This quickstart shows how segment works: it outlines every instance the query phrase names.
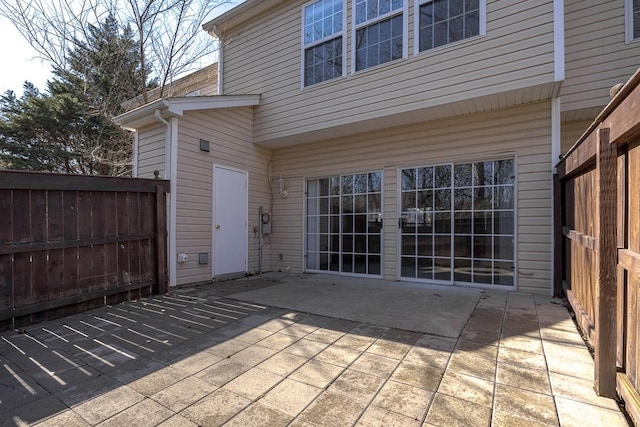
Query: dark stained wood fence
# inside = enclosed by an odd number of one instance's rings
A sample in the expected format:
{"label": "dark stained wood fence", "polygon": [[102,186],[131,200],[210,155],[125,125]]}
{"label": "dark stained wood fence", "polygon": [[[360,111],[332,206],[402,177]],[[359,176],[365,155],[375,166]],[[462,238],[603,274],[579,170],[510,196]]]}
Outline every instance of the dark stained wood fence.
{"label": "dark stained wood fence", "polygon": [[49,174],[0,171],[0,330],[18,328],[41,321],[64,316],[103,306],[167,291],[166,212],[166,194],[169,189],[169,182],[160,180]]}
{"label": "dark stained wood fence", "polygon": [[600,395],[623,399],[636,425],[640,425],[640,364],[638,360],[638,346],[640,339],[640,72],[636,72],[559,164],[554,184],[556,214],[555,229],[555,292],[558,297],[565,293],[575,313],[578,322],[593,343],[595,360],[595,387]]}

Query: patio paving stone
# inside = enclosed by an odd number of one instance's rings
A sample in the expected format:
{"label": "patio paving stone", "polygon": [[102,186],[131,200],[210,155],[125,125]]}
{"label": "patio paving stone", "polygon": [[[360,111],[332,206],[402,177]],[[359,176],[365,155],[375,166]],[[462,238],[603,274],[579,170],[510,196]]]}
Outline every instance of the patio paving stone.
{"label": "patio paving stone", "polygon": [[322,394],[303,411],[299,416],[300,420],[323,426],[332,426],[336,427],[347,426],[352,426],[360,416],[366,407],[366,404],[343,395],[334,393],[327,391]]}
{"label": "patio paving stone", "polygon": [[403,360],[408,362],[426,365],[444,369],[447,365],[451,356],[451,352],[450,351],[414,346],[408,351]]}
{"label": "patio paving stone", "polygon": [[310,360],[291,374],[288,378],[298,381],[320,388],[325,388],[338,377],[344,368],[331,364],[315,360]]}
{"label": "patio paving stone", "polygon": [[543,353],[542,342],[540,338],[531,337],[522,335],[512,336],[503,337],[500,341],[500,346],[508,347],[513,349],[525,351],[542,354]]}
{"label": "patio paving stone", "polygon": [[323,343],[332,344],[343,336],[346,332],[339,331],[323,328],[319,328],[304,337],[309,340],[316,341]]}
{"label": "patio paving stone", "polygon": [[404,415],[415,420],[422,421],[428,407],[433,397],[434,393],[430,391],[409,385],[391,381],[387,381],[374,400],[373,405],[377,406],[390,411]]}
{"label": "patio paving stone", "polygon": [[551,372],[549,375],[551,386],[553,393],[556,397],[556,399],[560,397],[612,410],[618,410],[618,405],[614,400],[597,396],[594,392],[594,385],[593,380],[573,377]]}
{"label": "patio paving stone", "polygon": [[190,420],[181,415],[177,414],[159,424],[158,423],[158,427],[199,427],[198,424],[194,423]]}
{"label": "patio paving stone", "polygon": [[270,358],[259,364],[257,367],[281,376],[287,376],[308,361],[308,359],[304,357],[289,353],[279,352]]}
{"label": "patio paving stone", "polygon": [[259,402],[262,404],[278,410],[294,418],[311,403],[315,398],[323,392],[323,389],[289,379],[285,379],[268,392]]}
{"label": "patio paving stone", "polygon": [[188,372],[178,369],[170,367],[164,367],[158,370],[128,384],[128,386],[140,393],[148,397],[168,387],[189,376]]}
{"label": "patio paving stone", "polygon": [[373,405],[368,407],[357,423],[355,427],[420,427],[421,425],[420,421],[416,420],[394,412]]}
{"label": "patio paving stone", "polygon": [[360,351],[355,350],[345,347],[341,347],[336,344],[325,349],[313,358],[313,359],[343,367],[347,367],[362,354]]}
{"label": "patio paving stone", "polygon": [[487,344],[460,339],[457,344],[453,352],[457,354],[462,353],[468,354],[476,357],[480,357],[488,359],[492,361],[496,360],[498,352],[498,346],[493,344]]}
{"label": "patio paving stone", "polygon": [[307,338],[303,338],[298,341],[282,350],[284,352],[311,359],[322,351],[330,345],[323,342],[313,341]]}
{"label": "patio paving stone", "polygon": [[351,369],[370,374],[384,379],[388,379],[401,361],[365,352],[355,361],[350,366]]}
{"label": "patio paving stone", "polygon": [[98,396],[92,399],[79,404],[73,408],[75,412],[79,414],[84,420],[93,425],[97,424],[125,410],[139,402],[145,399],[145,396],[126,386],[121,386]]}
{"label": "patio paving stone", "polygon": [[485,406],[477,405],[471,402],[439,393],[437,393],[434,398],[427,415],[425,421],[430,425],[446,427],[461,427],[472,426],[477,427],[490,426],[491,422],[491,408]]}
{"label": "patio paving stone", "polygon": [[85,421],[77,414],[71,410],[66,410],[66,411],[59,413],[54,416],[36,424],[33,426],[42,427],[89,427],[90,425]]}
{"label": "patio paving stone", "polygon": [[362,352],[367,350],[376,339],[375,337],[371,337],[359,335],[356,333],[348,333],[339,339],[334,343],[335,345],[345,347]]}
{"label": "patio paving stone", "polygon": [[407,353],[411,349],[411,345],[397,342],[381,338],[374,342],[366,351],[372,353],[395,359],[402,360]]}
{"label": "patio paving stone", "polygon": [[545,394],[538,393],[502,384],[496,384],[495,404],[494,415],[500,426],[503,421],[512,417],[516,417],[522,420],[526,420],[525,423],[530,422],[553,425],[558,425],[558,420],[553,396]]}
{"label": "patio paving stone", "polygon": [[406,362],[401,362],[391,376],[391,380],[394,381],[418,387],[425,390],[436,391],[442,379],[445,370],[428,366]]}
{"label": "patio paving stone", "polygon": [[225,389],[219,389],[179,413],[191,421],[200,426],[206,427],[213,426],[220,426],[245,408],[251,404],[251,400]]}
{"label": "patio paving stone", "polygon": [[334,381],[328,389],[328,391],[342,394],[351,398],[368,404],[375,396],[385,382],[382,378],[349,369],[347,369]]}
{"label": "patio paving stone", "polygon": [[120,427],[125,426],[148,427],[153,427],[174,415],[174,412],[168,409],[156,402],[150,399],[145,399],[110,418],[102,423],[98,424],[99,427]]}
{"label": "patio paving stone", "polygon": [[544,354],[527,352],[528,351],[519,350],[506,347],[500,347],[498,354],[498,363],[507,363],[534,369],[539,369],[546,370],[547,368],[546,362]]}
{"label": "patio paving stone", "polygon": [[612,427],[622,427],[628,425],[627,421],[619,410],[601,409],[595,406],[590,405],[561,397],[555,398],[560,424],[564,427],[599,427],[603,426]]}
{"label": "patio paving stone", "polygon": [[252,344],[244,341],[233,339],[229,339],[219,343],[205,350],[206,352],[211,353],[224,358],[235,354],[245,349]]}
{"label": "patio paving stone", "polygon": [[188,373],[189,374],[194,374],[213,365],[224,358],[205,351],[201,351],[178,361],[170,365],[172,367]]}
{"label": "patio paving stone", "polygon": [[455,373],[450,371],[446,371],[444,376],[437,391],[440,393],[459,398],[480,405],[491,407],[493,402],[494,382],[467,375]]}
{"label": "patio paving stone", "polygon": [[495,380],[496,370],[496,365],[495,360],[486,359],[481,357],[477,357],[470,353],[457,352],[452,355],[447,369],[451,371],[474,376],[480,378],[490,381]]}
{"label": "patio paving stone", "polygon": [[254,400],[258,398],[269,390],[281,381],[283,380],[283,377],[261,369],[259,368],[252,368],[228,383],[222,388],[226,389]]}
{"label": "patio paving stone", "polygon": [[286,427],[292,420],[292,418],[280,412],[264,406],[259,403],[255,403],[250,406],[241,412],[229,421],[223,425],[226,427],[262,427],[266,426],[273,427]]}
{"label": "patio paving stone", "polygon": [[302,323],[295,323],[279,331],[280,333],[293,336],[295,337],[302,338],[308,335],[318,329],[318,326],[312,325],[306,325]]}
{"label": "patio paving stone", "polygon": [[194,377],[188,377],[152,395],[151,398],[166,407],[177,413],[181,411],[199,400],[215,391],[217,387],[198,378]]}
{"label": "patio paving stone", "polygon": [[551,388],[549,380],[549,373],[545,370],[539,370],[521,366],[498,363],[496,378],[496,382],[500,384],[507,385],[544,394],[551,395]]}
{"label": "patio paving stone", "polygon": [[296,336],[288,335],[282,332],[277,332],[261,340],[258,344],[265,347],[279,351],[291,345],[300,340],[300,338]]}

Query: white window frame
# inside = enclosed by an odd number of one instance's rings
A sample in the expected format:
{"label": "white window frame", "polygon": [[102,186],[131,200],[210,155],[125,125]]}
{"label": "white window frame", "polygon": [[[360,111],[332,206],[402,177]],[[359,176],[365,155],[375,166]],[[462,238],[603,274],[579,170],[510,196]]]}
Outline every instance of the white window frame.
{"label": "white window frame", "polygon": [[479,0],[479,35],[467,38],[466,38],[431,49],[420,51],[419,41],[420,33],[419,35],[420,19],[420,6],[434,1],[432,0],[414,0],[414,56],[444,49],[481,38],[486,36],[486,0]]}
{"label": "white window frame", "polygon": [[640,37],[634,39],[633,30],[633,0],[625,0],[625,43],[630,43],[640,41]]}
{"label": "white window frame", "polygon": [[351,74],[365,72],[396,61],[401,59],[393,60],[360,70],[356,72],[356,35],[358,30],[396,16],[402,14],[403,18],[403,34],[402,59],[408,59],[408,4],[410,0],[403,0],[403,6],[400,8],[366,21],[356,25],[356,0],[351,0],[352,4],[351,13],[352,17],[351,40]]}
{"label": "white window frame", "polygon": [[347,44],[346,39],[347,17],[347,7],[346,0],[342,0],[343,10],[342,9],[343,17],[342,30],[329,36],[323,38],[312,42],[308,44],[305,44],[305,9],[310,5],[316,2],[318,0],[311,0],[301,6],[301,52],[300,56],[301,60],[300,65],[301,77],[300,84],[302,89],[319,85],[329,81],[335,80],[335,78],[326,80],[306,86],[305,83],[305,51],[308,49],[324,43],[331,40],[341,37],[342,41],[342,73],[340,77],[344,77],[346,75],[347,67]]}

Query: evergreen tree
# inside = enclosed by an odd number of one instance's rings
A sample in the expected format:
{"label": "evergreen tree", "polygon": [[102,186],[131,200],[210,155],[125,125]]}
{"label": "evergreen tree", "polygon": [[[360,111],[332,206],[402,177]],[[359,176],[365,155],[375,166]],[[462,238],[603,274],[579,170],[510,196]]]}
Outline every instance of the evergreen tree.
{"label": "evergreen tree", "polygon": [[65,68],[53,67],[54,78],[47,83],[47,93],[40,93],[31,83],[26,83],[22,97],[18,98],[10,91],[0,98],[0,161],[8,168],[57,172],[112,175],[129,175],[131,171],[132,140],[129,133],[121,129],[111,121],[112,117],[123,112],[121,105],[123,101],[134,97],[146,87],[138,58],[138,46],[129,27],[121,28],[114,16],[109,16],[98,26],[89,25],[89,35],[85,41],[76,40],[74,50],[68,52],[68,64]]}

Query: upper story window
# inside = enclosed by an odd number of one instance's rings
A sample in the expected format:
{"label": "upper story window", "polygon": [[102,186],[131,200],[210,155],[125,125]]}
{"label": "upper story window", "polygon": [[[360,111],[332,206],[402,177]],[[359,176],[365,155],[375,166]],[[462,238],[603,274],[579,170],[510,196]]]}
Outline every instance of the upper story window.
{"label": "upper story window", "polygon": [[418,10],[416,22],[417,46],[416,52],[421,52],[469,38],[485,34],[485,0],[417,0],[416,6]]}
{"label": "upper story window", "polygon": [[354,26],[355,30],[354,43],[354,49],[355,54],[354,69],[358,71],[404,57],[406,56],[405,30],[406,8],[404,0],[353,0],[354,8]]}
{"label": "upper story window", "polygon": [[635,40],[640,39],[640,0],[625,0],[625,22],[626,42],[630,42]]}
{"label": "upper story window", "polygon": [[303,7],[303,61],[304,87],[344,75],[343,58],[343,33],[344,23],[343,0],[318,0]]}

